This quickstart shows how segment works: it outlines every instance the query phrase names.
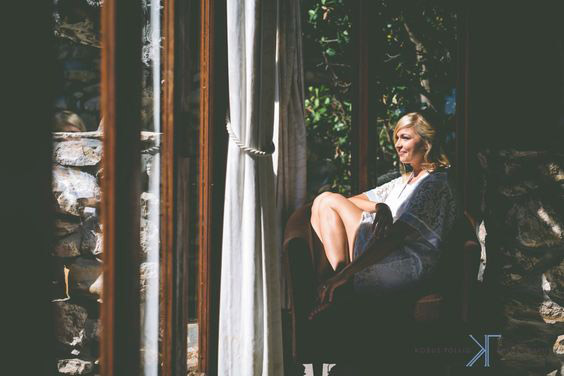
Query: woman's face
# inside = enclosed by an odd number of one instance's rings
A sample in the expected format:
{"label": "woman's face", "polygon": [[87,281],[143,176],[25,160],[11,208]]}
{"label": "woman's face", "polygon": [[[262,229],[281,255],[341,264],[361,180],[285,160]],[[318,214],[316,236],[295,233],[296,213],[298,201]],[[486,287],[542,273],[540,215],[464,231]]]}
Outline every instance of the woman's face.
{"label": "woman's face", "polygon": [[402,127],[397,133],[397,140],[395,144],[395,147],[401,162],[405,164],[418,165],[422,163],[424,159],[424,155],[426,151],[426,146],[424,141],[415,131],[414,127]]}

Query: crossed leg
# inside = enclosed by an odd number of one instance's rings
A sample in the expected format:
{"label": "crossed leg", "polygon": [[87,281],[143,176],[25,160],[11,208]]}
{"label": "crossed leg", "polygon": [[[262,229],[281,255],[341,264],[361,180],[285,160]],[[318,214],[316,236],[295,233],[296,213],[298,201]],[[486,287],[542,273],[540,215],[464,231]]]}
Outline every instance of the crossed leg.
{"label": "crossed leg", "polygon": [[326,255],[332,267],[335,271],[339,270],[352,260],[353,256],[353,248],[356,232],[359,226],[362,214],[362,210],[342,195],[336,193],[326,192],[319,195],[314,201],[312,207],[311,224],[323,244]]}

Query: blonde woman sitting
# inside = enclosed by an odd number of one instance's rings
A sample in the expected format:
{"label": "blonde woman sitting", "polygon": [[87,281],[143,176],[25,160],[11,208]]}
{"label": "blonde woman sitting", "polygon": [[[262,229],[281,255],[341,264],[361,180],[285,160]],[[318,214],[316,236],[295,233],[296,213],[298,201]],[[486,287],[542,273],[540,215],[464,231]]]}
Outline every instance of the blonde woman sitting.
{"label": "blonde woman sitting", "polygon": [[394,130],[395,148],[403,167],[409,165],[411,171],[385,184],[353,197],[347,198],[339,194],[327,192],[321,194],[314,201],[312,208],[311,225],[322,243],[327,257],[332,267],[337,273],[322,284],[318,292],[319,305],[310,313],[310,319],[332,303],[335,289],[352,279],[354,291],[377,296],[398,289],[416,284],[429,276],[437,264],[442,243],[453,224],[456,216],[456,207],[454,194],[447,180],[448,159],[440,147],[436,129],[420,113],[408,113],[399,120]]}

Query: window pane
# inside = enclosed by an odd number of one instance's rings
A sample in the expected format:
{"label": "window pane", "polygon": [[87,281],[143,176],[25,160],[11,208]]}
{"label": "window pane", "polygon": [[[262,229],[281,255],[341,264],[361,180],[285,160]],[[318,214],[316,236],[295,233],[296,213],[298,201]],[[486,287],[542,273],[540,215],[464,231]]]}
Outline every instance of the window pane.
{"label": "window pane", "polygon": [[[189,373],[198,371],[199,363],[199,342],[198,338],[199,328],[198,308],[199,270],[199,243],[198,234],[199,224],[198,209],[199,205],[198,196],[200,120],[200,14],[200,1],[190,0],[182,4],[179,10],[180,15],[183,19],[179,24],[177,37],[178,53],[178,63],[177,70],[180,74],[176,91],[179,96],[176,125],[179,136],[181,140],[178,144],[178,177],[179,181],[178,204],[178,227],[179,238],[178,252],[182,255],[188,270],[184,270],[187,293],[187,335],[187,368]],[[184,225],[179,221],[181,217],[186,221]]]}
{"label": "window pane", "polygon": [[141,230],[140,238],[141,242],[140,274],[141,280],[141,366],[142,375],[149,376],[156,376],[159,372],[159,273],[160,258],[161,170],[161,97],[162,93],[161,74],[161,64],[162,40],[161,36],[162,0],[149,0],[144,3],[143,12],[144,24],[142,36],[143,47],[142,52],[142,70],[141,147],[141,212],[140,224]]}
{"label": "window pane", "polygon": [[[199,348],[198,303],[199,269],[199,240],[197,236],[199,227],[198,208],[198,181],[200,160],[198,143],[200,130],[200,69],[199,60],[200,54],[199,45],[192,44],[193,51],[190,52],[192,69],[188,78],[190,83],[188,96],[189,100],[187,129],[190,139],[187,145],[188,157],[185,162],[188,171],[189,187],[187,207],[190,227],[186,241],[188,245],[188,294],[189,298],[188,305],[188,336],[187,343],[188,371],[194,371],[198,370]],[[197,6],[193,6],[195,16],[191,18],[199,31],[199,16],[200,12]],[[190,35],[194,39],[199,38],[199,32]]]}
{"label": "window pane", "polygon": [[377,128],[374,133],[380,146],[368,155],[369,160],[376,160],[376,165],[372,172],[371,180],[375,184],[381,184],[398,175],[399,163],[393,140],[393,128],[400,117],[407,113],[432,108],[438,113],[433,119],[443,134],[448,156],[453,161],[454,151],[457,68],[457,18],[455,6],[435,1],[420,3],[416,6],[399,6],[387,1],[379,4],[379,37],[373,48],[382,49],[379,55],[383,62],[376,71],[378,92],[376,100],[371,101],[377,105],[378,111],[374,122],[369,126]]}

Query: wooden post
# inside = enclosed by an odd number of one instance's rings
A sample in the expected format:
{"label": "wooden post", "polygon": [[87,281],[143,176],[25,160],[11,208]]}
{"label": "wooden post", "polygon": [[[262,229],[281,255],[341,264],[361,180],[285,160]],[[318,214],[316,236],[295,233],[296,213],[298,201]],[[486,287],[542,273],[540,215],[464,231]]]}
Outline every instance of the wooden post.
{"label": "wooden post", "polygon": [[140,375],[140,299],[139,295],[140,179],[140,142],[141,64],[141,25],[142,17],[141,2],[129,1],[106,0],[102,8],[102,108],[104,119],[104,153],[103,164],[104,168],[102,210],[104,253],[104,269],[103,302],[101,306],[102,325],[101,352],[101,373],[106,376]]}
{"label": "wooden post", "polygon": [[199,188],[199,266],[198,311],[199,337],[199,366],[201,371],[210,375],[217,373],[219,306],[223,212],[225,187],[225,174],[227,154],[227,134],[225,128],[228,90],[227,83],[227,55],[226,0],[203,0],[201,4],[201,54],[200,66],[201,70],[200,93],[200,164],[198,184]]}
{"label": "wooden post", "polygon": [[352,180],[351,185],[352,195],[368,190],[375,182],[371,181],[369,171],[375,168],[376,154],[369,151],[378,148],[375,123],[378,102],[376,97],[377,91],[376,72],[380,69],[382,56],[378,54],[381,48],[379,34],[376,27],[380,21],[377,15],[376,9],[377,3],[371,0],[360,0],[354,3],[353,14],[353,47],[354,51],[353,102],[351,149],[352,153],[351,164],[351,172]]}
{"label": "wooden post", "polygon": [[[161,238],[160,283],[160,321],[164,335],[162,340],[161,349],[162,376],[186,375],[186,345],[187,331],[182,309],[183,293],[182,283],[178,283],[178,273],[183,271],[175,266],[177,259],[175,243],[175,183],[177,166],[175,147],[175,84],[175,0],[170,0],[164,1],[162,36],[163,40],[162,67],[162,127],[163,136],[162,140],[161,177],[161,213],[160,234]],[[176,348],[183,350],[179,352]]]}
{"label": "wooden post", "polygon": [[468,190],[469,176],[469,148],[470,134],[468,125],[469,123],[469,57],[469,21],[468,6],[461,4],[458,9],[457,16],[457,39],[458,43],[457,48],[457,67],[458,71],[456,89],[456,157],[457,173],[456,180],[457,188],[463,201],[463,210],[469,210],[469,194]]}

